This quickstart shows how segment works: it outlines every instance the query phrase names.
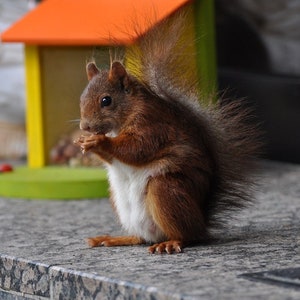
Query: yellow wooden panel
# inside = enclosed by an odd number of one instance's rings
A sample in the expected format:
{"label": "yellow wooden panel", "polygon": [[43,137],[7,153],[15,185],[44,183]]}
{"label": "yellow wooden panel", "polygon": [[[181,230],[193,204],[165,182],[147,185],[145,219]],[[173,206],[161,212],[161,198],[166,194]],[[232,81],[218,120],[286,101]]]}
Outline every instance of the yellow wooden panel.
{"label": "yellow wooden panel", "polygon": [[39,61],[39,50],[37,46],[29,46],[25,45],[25,57],[26,79],[26,126],[27,132],[28,154],[28,163],[29,167],[41,167],[45,165],[44,133],[43,130],[43,112],[41,94],[40,62]]}
{"label": "yellow wooden panel", "polygon": [[46,165],[50,164],[49,157],[51,149],[56,145],[61,137],[75,130],[79,129],[80,112],[79,107],[79,97],[88,83],[85,67],[88,60],[95,60],[100,68],[109,67],[109,56],[108,49],[104,47],[96,48],[92,46],[88,47],[62,46],[41,46],[39,50],[41,71],[40,69],[42,91],[41,94],[43,101],[43,108],[44,114],[43,118],[44,126],[44,138],[45,160]]}

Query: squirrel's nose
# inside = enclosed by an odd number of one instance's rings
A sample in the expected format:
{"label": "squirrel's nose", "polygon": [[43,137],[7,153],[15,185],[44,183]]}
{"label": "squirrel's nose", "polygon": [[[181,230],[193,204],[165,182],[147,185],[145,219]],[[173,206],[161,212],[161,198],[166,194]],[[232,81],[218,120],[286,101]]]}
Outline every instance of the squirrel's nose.
{"label": "squirrel's nose", "polygon": [[80,126],[79,126],[81,130],[88,131],[92,130],[91,129],[88,122],[84,121],[81,120],[80,122]]}

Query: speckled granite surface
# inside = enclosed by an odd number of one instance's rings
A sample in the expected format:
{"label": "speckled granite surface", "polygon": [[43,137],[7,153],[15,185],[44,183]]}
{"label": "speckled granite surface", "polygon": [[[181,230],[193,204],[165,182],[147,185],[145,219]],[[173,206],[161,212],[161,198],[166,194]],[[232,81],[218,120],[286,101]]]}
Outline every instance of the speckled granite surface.
{"label": "speckled granite surface", "polygon": [[300,289],[267,284],[259,281],[252,281],[239,275],[276,269],[300,267],[300,166],[287,164],[271,163],[264,163],[263,183],[255,196],[257,200],[257,204],[241,212],[239,217],[230,221],[227,227],[216,235],[216,239],[212,244],[186,248],[183,254],[169,255],[148,255],[146,246],[111,248],[88,248],[84,241],[85,237],[101,234],[122,234],[107,200],[57,201],[35,201],[11,199],[0,199],[0,299],[10,299],[164,299],[300,299]]}

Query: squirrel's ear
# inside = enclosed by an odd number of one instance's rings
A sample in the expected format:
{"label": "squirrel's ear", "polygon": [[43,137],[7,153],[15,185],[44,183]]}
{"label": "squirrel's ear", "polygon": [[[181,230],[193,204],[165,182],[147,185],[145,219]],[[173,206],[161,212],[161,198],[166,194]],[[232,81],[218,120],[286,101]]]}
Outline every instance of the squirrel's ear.
{"label": "squirrel's ear", "polygon": [[86,65],[86,69],[88,80],[90,80],[96,75],[100,73],[100,71],[97,67],[94,62],[91,62]]}
{"label": "squirrel's ear", "polygon": [[115,83],[119,82],[123,85],[126,86],[128,76],[127,72],[125,68],[120,62],[116,61],[112,63],[111,68],[109,74],[109,81],[113,83]]}

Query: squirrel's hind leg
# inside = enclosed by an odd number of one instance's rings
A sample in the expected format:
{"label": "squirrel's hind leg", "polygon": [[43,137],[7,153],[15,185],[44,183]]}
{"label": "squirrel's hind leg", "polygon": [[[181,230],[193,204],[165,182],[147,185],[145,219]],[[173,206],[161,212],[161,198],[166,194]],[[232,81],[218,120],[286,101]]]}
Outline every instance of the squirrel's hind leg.
{"label": "squirrel's hind leg", "polygon": [[200,241],[207,238],[208,234],[201,207],[201,202],[205,196],[201,188],[198,188],[196,184],[183,174],[177,173],[171,173],[153,177],[148,183],[146,201],[145,201],[147,210],[156,225],[165,236],[165,242],[156,244],[149,248],[149,253],[174,252],[181,252],[182,248],[193,241]]}
{"label": "squirrel's hind leg", "polygon": [[103,235],[105,236],[101,236],[91,237],[87,239],[87,242],[90,247],[107,246],[105,247],[120,246],[127,246],[145,244],[145,242],[143,239],[133,236],[118,236],[114,237],[107,235]]}

